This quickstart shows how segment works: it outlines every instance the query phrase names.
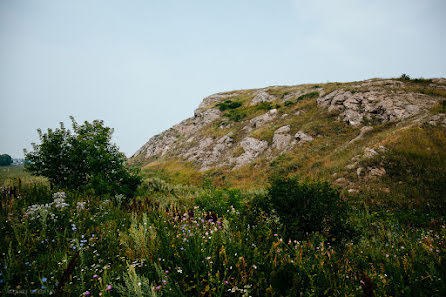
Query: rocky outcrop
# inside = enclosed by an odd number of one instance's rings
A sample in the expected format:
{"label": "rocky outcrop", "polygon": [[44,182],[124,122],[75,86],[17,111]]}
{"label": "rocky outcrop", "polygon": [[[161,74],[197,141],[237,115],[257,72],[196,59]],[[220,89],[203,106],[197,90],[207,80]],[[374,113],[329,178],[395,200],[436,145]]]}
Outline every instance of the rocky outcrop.
{"label": "rocky outcrop", "polygon": [[272,146],[279,151],[283,151],[289,149],[293,146],[294,146],[295,142],[292,143],[292,137],[289,133],[291,129],[289,125],[286,125],[276,130],[274,133]]}
{"label": "rocky outcrop", "polygon": [[268,148],[268,142],[263,140],[258,139],[251,137],[246,137],[240,142],[240,146],[243,148],[244,152],[238,157],[234,160],[236,164],[234,168],[238,168],[253,161],[263,152]]}
{"label": "rocky outcrop", "polygon": [[271,102],[277,99],[276,97],[270,94],[264,90],[261,90],[257,92],[254,97],[251,101],[250,105],[255,105],[262,102]]}
{"label": "rocky outcrop", "polygon": [[404,87],[404,83],[392,80],[385,80],[381,81],[369,81],[346,88],[341,88],[317,99],[318,105],[326,108],[332,112],[338,112],[341,120],[350,125],[357,126],[362,125],[364,121],[374,121],[380,123],[393,122],[403,120],[427,111],[435,105],[437,101],[430,96],[401,89]]}
{"label": "rocky outcrop", "polygon": [[[384,123],[406,126],[405,121],[411,125],[420,125],[424,124],[446,127],[446,115],[441,109],[442,102],[446,97],[446,79],[434,79],[418,84],[396,80],[374,80],[345,84],[309,85],[286,87],[273,87],[254,90],[245,90],[214,94],[204,98],[192,117],[153,137],[130,158],[144,164],[152,161],[172,158],[194,163],[199,169],[204,170],[225,166],[231,169],[239,168],[252,162],[261,157],[269,161],[274,159],[277,155],[311,149],[303,145],[314,141],[312,148],[320,150],[322,145],[330,142],[323,138],[334,136],[326,135],[328,129],[317,129],[328,120],[338,120],[348,125],[349,135],[340,146],[332,149],[343,150],[358,145],[364,145],[362,154],[343,165],[345,169],[360,176],[378,177],[385,173],[379,168],[360,168],[360,160],[373,157],[381,151],[377,148],[366,148],[370,132],[381,133],[372,126]],[[280,107],[259,114],[258,103],[273,101]],[[238,105],[222,111],[216,105],[227,100],[236,101]],[[356,136],[352,137],[352,128],[359,128]],[[304,119],[315,123],[308,125],[301,120]],[[319,115],[325,117],[323,122],[318,122]],[[440,107],[437,112],[433,112],[434,107]]]}
{"label": "rocky outcrop", "polygon": [[313,141],[314,139],[311,135],[307,134],[302,131],[298,131],[295,135],[295,137],[298,142],[298,144],[304,144],[304,143]]}
{"label": "rocky outcrop", "polygon": [[277,109],[273,109],[264,114],[256,117],[250,120],[250,124],[252,128],[258,128],[274,120],[277,115],[278,112]]}

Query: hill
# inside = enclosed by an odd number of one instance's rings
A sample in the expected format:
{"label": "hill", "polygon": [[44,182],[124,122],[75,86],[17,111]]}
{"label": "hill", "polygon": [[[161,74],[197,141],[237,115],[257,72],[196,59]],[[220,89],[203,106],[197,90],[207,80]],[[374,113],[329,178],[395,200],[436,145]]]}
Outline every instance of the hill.
{"label": "hill", "polygon": [[351,193],[380,190],[381,194],[404,195],[414,198],[444,194],[441,184],[445,184],[446,161],[446,78],[424,79],[411,79],[403,75],[400,79],[373,79],[357,82],[343,83],[310,84],[294,86],[276,86],[259,89],[233,91],[215,94],[204,98],[192,117],[153,137],[131,157],[130,164],[140,164],[147,175],[160,175],[175,182],[196,183],[206,178],[215,184],[243,188],[254,188],[264,183],[271,174],[292,175],[321,179],[337,184]]}

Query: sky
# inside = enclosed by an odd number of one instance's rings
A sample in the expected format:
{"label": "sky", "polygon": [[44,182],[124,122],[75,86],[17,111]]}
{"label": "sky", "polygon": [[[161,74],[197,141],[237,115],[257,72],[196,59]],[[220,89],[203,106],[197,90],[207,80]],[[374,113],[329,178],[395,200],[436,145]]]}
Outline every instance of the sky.
{"label": "sky", "polygon": [[259,88],[275,85],[355,81],[378,77],[384,78],[397,77],[404,73],[414,77],[446,77],[446,1],[442,0],[310,0],[231,0],[219,1],[201,0],[177,1],[131,0],[127,1],[107,0],[0,0],[0,154],[6,153],[14,157],[23,157],[23,149],[31,149],[31,142],[39,143],[37,129],[57,128],[62,121],[69,127],[71,114],[79,122],[99,119],[114,130],[113,140],[129,158],[153,136],[191,116],[203,98],[214,93],[239,89]]}

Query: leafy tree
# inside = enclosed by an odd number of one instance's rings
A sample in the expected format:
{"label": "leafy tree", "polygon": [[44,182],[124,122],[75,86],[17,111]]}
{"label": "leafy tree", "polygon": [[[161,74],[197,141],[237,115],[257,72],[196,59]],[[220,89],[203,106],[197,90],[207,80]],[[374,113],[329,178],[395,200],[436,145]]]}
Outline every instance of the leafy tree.
{"label": "leafy tree", "polygon": [[106,127],[102,121],[96,120],[91,123],[86,121],[81,126],[71,116],[73,133],[65,128],[62,122],[59,128],[54,130],[50,129],[45,133],[38,129],[40,144],[33,144],[33,151],[29,153],[25,151],[26,169],[33,174],[47,177],[51,183],[61,188],[88,190],[94,190],[96,194],[124,194],[132,197],[137,187],[142,182],[136,171],[125,167],[126,156],[121,153],[116,145],[111,143],[113,129]]}
{"label": "leafy tree", "polygon": [[7,166],[13,163],[11,156],[7,154],[3,154],[1,155],[0,156],[0,166]]}

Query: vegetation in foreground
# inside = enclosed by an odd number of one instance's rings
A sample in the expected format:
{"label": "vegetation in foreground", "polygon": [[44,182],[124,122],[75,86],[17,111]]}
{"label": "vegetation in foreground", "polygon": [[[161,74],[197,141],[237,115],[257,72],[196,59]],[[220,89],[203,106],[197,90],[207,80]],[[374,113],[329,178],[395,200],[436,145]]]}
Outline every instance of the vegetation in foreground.
{"label": "vegetation in foreground", "polygon": [[4,295],[23,294],[58,294],[62,296],[444,296],[446,291],[445,241],[446,225],[441,213],[422,214],[414,208],[411,220],[401,218],[397,209],[372,209],[373,206],[344,197],[334,188],[327,184],[286,178],[274,178],[268,187],[254,192],[234,189],[216,188],[209,184],[199,187],[170,184],[159,178],[148,179],[138,189],[135,199],[128,199],[122,195],[98,196],[87,192],[59,189],[50,190],[49,183],[33,177],[24,177],[19,189],[18,179],[9,177],[1,191],[1,223],[0,289]]}

